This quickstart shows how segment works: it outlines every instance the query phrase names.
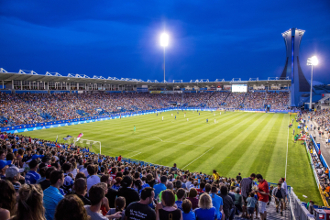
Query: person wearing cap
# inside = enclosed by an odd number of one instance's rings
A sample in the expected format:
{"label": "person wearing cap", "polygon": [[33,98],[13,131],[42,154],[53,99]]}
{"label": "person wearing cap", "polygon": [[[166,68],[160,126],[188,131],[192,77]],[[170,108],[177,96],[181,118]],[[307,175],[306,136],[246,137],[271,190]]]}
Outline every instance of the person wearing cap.
{"label": "person wearing cap", "polygon": [[12,166],[8,168],[7,167],[6,174],[6,180],[9,180],[13,185],[15,189],[15,190],[17,194],[19,190],[21,186],[21,185],[19,181],[20,177],[21,177],[20,175],[20,171],[16,166]]}
{"label": "person wearing cap", "polygon": [[140,200],[139,195],[137,191],[131,188],[133,184],[133,181],[131,177],[129,176],[124,176],[121,182],[121,187],[118,191],[118,197],[121,196],[125,198],[126,200],[126,207],[131,203]]}
{"label": "person wearing cap", "polygon": [[33,184],[37,183],[37,180],[41,178],[40,174],[39,174],[36,172],[38,168],[38,164],[37,160],[34,160],[34,159],[29,162],[30,171],[28,171],[25,177],[25,180],[27,184]]}
{"label": "person wearing cap", "polygon": [[4,179],[6,178],[5,174],[6,176],[6,169],[7,169],[9,164],[11,164],[11,161],[1,160],[0,161],[0,179]]}

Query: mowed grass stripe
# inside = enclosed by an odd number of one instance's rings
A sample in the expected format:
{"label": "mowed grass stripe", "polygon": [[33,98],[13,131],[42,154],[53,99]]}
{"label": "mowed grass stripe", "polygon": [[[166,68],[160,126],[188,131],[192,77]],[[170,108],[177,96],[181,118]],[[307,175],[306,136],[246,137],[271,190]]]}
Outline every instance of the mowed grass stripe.
{"label": "mowed grass stripe", "polygon": [[[271,156],[275,147],[277,136],[279,132],[279,128],[282,122],[281,120],[276,120],[275,123],[272,128],[270,133],[268,135],[265,142],[263,143],[259,149],[255,154],[254,161],[248,173],[259,173],[265,176],[268,169]],[[279,116],[279,114],[276,114],[277,119]]]}
{"label": "mowed grass stripe", "polygon": [[[216,164],[215,168],[220,169],[222,173],[221,175],[225,174],[229,171],[230,167],[228,167],[221,163],[225,158],[227,158],[230,153],[234,151],[236,147],[240,144],[242,140],[239,139],[243,139],[249,135],[253,130],[256,127],[266,118],[267,118],[267,115],[263,114],[259,114],[261,115],[258,115],[257,119],[253,118],[246,123],[241,126],[238,128],[234,129],[230,129],[227,131],[223,132],[221,137],[217,140],[219,144],[216,146],[218,146],[216,150],[213,154],[209,160],[209,161],[213,161],[213,165]],[[207,163],[203,163],[199,165],[196,169],[203,169],[201,170],[207,169],[208,165],[208,161]],[[247,114],[246,119],[252,118],[247,116],[250,114]],[[207,171],[210,172],[210,170]]]}
{"label": "mowed grass stripe", "polygon": [[[242,176],[248,176],[252,173],[248,173],[251,168],[255,158],[256,153],[258,153],[261,148],[261,147],[267,140],[267,138],[271,131],[275,123],[278,118],[274,118],[274,114],[268,114],[267,121],[263,122],[263,129],[257,133],[256,132],[252,143],[245,144],[243,143],[244,146],[241,147],[245,149],[243,156],[242,154],[241,156],[232,167],[228,174],[232,176],[236,176],[238,170],[241,172]],[[236,151],[239,155],[240,153],[241,149]]]}
{"label": "mowed grass stripe", "polygon": [[[288,184],[292,186],[294,191],[300,200],[307,202],[311,200],[315,202],[319,205],[323,204],[321,199],[320,194],[314,179],[311,164],[310,166],[308,155],[305,146],[302,145],[300,141],[295,143],[292,139],[292,129],[295,128],[296,134],[299,130],[297,127],[298,123],[294,122],[294,126],[290,128],[289,135],[289,144],[288,161],[287,176],[287,180]],[[296,116],[292,115],[290,119],[290,120]],[[306,199],[303,195],[307,196]]]}
{"label": "mowed grass stripe", "polygon": [[219,157],[224,154],[225,149],[224,146],[227,142],[225,140],[226,138],[231,139],[241,132],[241,130],[244,130],[251,125],[253,121],[257,120],[264,117],[265,116],[261,114],[256,116],[246,117],[249,115],[247,114],[245,118],[243,120],[227,129],[223,132],[219,134],[219,138],[217,138],[216,143],[214,143],[215,148],[207,153],[210,156],[207,161],[204,161],[207,163],[196,163],[192,164],[189,166],[191,170],[200,170],[203,172],[209,172],[210,170],[208,164],[212,160],[214,164],[214,162],[219,160]]}
{"label": "mowed grass stripe", "polygon": [[[256,137],[254,134],[260,133],[264,128],[266,123],[270,121],[274,121],[277,119],[272,116],[267,115],[254,123],[244,131],[242,133],[245,135],[240,135],[235,139],[239,139],[238,140],[234,140],[228,143],[225,147],[229,148],[231,151],[230,153],[228,152],[227,156],[219,162],[218,163],[215,167],[219,169],[219,174],[221,171],[222,175],[229,176],[233,176],[237,175],[237,173],[231,171],[233,166],[235,166],[236,162],[241,160],[241,159],[244,154],[249,148],[249,147]],[[252,128],[255,127],[254,129]]]}
{"label": "mowed grass stripe", "polygon": [[[189,136],[189,140],[183,143],[191,143],[193,144],[191,147],[187,146],[183,149],[184,151],[187,150],[187,152],[192,152],[188,155],[191,157],[195,156],[190,154],[194,154],[198,155],[200,151],[204,152],[204,149],[201,148],[207,147],[208,148],[212,146],[205,143],[205,136],[208,132],[207,133],[208,130],[204,128],[206,127],[202,127],[198,130],[203,130],[203,132],[197,132],[197,136],[193,134]],[[238,118],[227,123],[222,124],[225,125],[225,124],[228,126],[224,126],[220,129],[216,131],[220,134],[222,130],[227,130],[227,127],[233,127],[233,124],[236,124],[236,121],[240,120],[239,116]],[[168,154],[179,155],[183,155],[176,152],[178,149],[174,151],[174,152],[169,149],[168,150]],[[196,142],[201,139],[203,139],[204,144],[202,145],[196,145]],[[170,148],[174,148],[177,146],[174,146]],[[205,126],[207,127],[208,125],[206,124]],[[244,115],[241,117],[245,117]],[[213,136],[213,138],[217,138],[215,137]],[[177,160],[181,161],[180,159]],[[158,155],[153,155],[156,156]]]}
{"label": "mowed grass stripe", "polygon": [[277,183],[279,179],[285,175],[286,155],[287,146],[287,142],[289,119],[290,116],[287,114],[285,115],[280,115],[284,117],[282,117],[282,122],[280,127],[278,127],[278,134],[276,140],[275,146],[271,155],[270,161],[268,161],[269,164],[268,169],[264,177],[270,181]]}
{"label": "mowed grass stripe", "polygon": [[[168,150],[171,148],[175,148],[177,144],[173,144],[172,140],[176,140],[175,136],[171,135],[169,143],[165,142],[159,142],[151,146],[145,143],[142,144],[146,146],[138,149],[144,153],[137,156],[139,157],[144,160],[150,162],[154,162],[154,161],[156,157],[155,153],[152,150],[157,147],[157,152],[160,152],[159,153],[163,151]],[[179,132],[176,131],[177,135],[181,141],[184,136],[184,133],[188,133],[185,135],[190,137],[191,133],[190,131],[191,127],[188,122],[186,125],[181,128]],[[190,151],[191,147],[188,143],[186,144],[178,142],[176,142],[180,145],[184,145],[186,148],[179,147],[180,151],[184,152],[184,154],[186,150]],[[169,161],[170,157],[165,157],[162,153],[160,157],[162,164],[168,163],[166,162]],[[198,124],[197,122],[197,127],[201,127],[201,131],[206,129],[200,126],[203,126],[205,124],[199,120]],[[201,133],[198,130],[197,133]],[[149,159],[148,156],[152,158]],[[177,152],[174,154],[178,154]],[[143,149],[146,148],[146,150]],[[175,134],[175,129],[174,132]]]}

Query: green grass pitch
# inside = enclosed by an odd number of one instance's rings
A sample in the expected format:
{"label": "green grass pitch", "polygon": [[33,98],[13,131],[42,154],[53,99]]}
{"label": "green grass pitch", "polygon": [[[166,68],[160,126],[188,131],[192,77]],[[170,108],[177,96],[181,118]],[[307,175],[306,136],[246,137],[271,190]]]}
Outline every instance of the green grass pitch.
{"label": "green grass pitch", "polygon": [[[186,118],[183,111],[172,111],[159,114],[152,114],[77,125],[64,127],[26,132],[24,134],[32,137],[55,141],[57,134],[60,142],[67,135],[77,136],[81,131],[84,135],[82,138],[102,142],[102,154],[113,156],[121,156],[167,166],[172,166],[174,162],[182,169],[204,172],[211,174],[213,169],[217,170],[219,174],[228,177],[235,177],[239,171],[245,178],[253,172],[262,174],[267,181],[277,183],[280,177],[284,177],[285,173],[287,144],[288,143],[287,184],[293,186],[295,192],[302,201],[314,200],[320,206],[322,203],[313,175],[304,146],[299,142],[293,143],[292,129],[288,130],[289,121],[295,117],[288,114],[276,114],[233,112],[206,112],[186,111]],[[99,146],[94,146],[93,151],[99,153]],[[293,127],[298,130],[296,122]],[[137,128],[134,133],[134,124]],[[308,198],[301,196],[305,194]],[[208,117],[208,123],[205,122]]]}

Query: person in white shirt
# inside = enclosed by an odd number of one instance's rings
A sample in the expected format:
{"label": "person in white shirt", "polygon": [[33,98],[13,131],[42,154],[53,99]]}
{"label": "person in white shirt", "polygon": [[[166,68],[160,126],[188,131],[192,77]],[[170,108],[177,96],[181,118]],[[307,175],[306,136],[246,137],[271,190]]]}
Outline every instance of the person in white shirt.
{"label": "person in white shirt", "polygon": [[98,183],[100,183],[100,179],[99,176],[96,175],[97,171],[97,166],[92,164],[91,164],[89,165],[88,165],[87,169],[89,176],[87,178],[87,192],[89,192],[90,188],[94,185]]}

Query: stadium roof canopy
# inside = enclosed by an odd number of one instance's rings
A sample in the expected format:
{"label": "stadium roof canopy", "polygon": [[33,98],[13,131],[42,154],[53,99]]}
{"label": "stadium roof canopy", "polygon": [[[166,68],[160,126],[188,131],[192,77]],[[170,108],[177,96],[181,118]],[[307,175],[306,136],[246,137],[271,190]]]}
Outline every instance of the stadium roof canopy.
{"label": "stadium roof canopy", "polygon": [[97,76],[90,77],[86,75],[82,75],[69,73],[67,76],[62,75],[57,72],[46,72],[46,74],[39,74],[32,70],[20,70],[17,72],[8,72],[4,69],[0,67],[0,81],[10,81],[14,80],[23,81],[55,82],[66,82],[83,83],[118,84],[122,85],[124,84],[128,85],[132,84],[137,85],[148,85],[163,86],[167,85],[176,86],[186,86],[201,85],[205,86],[209,85],[226,84],[242,84],[251,83],[255,84],[274,83],[278,83],[282,82],[291,85],[291,81],[288,77],[284,78],[276,77],[268,77],[268,79],[263,80],[259,80],[259,78],[250,78],[247,80],[243,80],[240,78],[234,78],[231,80],[227,81],[224,79],[217,79],[213,81],[206,79],[202,79],[190,80],[189,82],[185,82],[181,80],[166,81],[166,83],[155,80],[150,80],[144,81],[140,79],[124,78],[109,77]]}

